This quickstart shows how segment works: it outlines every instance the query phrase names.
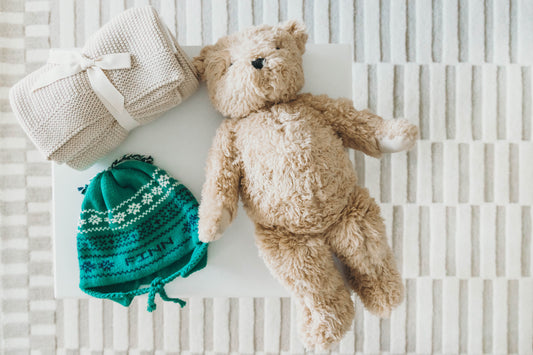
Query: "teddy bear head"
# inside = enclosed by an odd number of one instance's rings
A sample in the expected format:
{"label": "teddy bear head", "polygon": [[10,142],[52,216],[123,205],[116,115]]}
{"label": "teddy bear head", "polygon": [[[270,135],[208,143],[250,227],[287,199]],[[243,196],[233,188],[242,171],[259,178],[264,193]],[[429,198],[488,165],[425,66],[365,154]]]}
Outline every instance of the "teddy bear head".
{"label": "teddy bear head", "polygon": [[302,63],[302,58],[308,36],[304,25],[295,21],[289,21],[277,26],[263,25],[249,28],[237,33],[220,38],[215,44],[204,47],[198,56],[193,59],[193,63],[197,70],[201,79],[206,81],[209,94],[212,103],[217,110],[225,116],[233,118],[244,117],[260,109],[276,103],[287,102],[294,98],[304,83],[304,77]]}

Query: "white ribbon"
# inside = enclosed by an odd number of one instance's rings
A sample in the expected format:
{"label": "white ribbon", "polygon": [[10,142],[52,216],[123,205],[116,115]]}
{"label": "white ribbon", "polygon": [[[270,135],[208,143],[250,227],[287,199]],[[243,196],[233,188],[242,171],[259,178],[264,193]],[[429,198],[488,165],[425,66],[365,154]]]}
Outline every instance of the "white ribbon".
{"label": "white ribbon", "polygon": [[128,131],[140,125],[136,120],[131,117],[124,107],[124,96],[114,87],[102,70],[127,69],[131,68],[131,57],[129,53],[119,53],[103,55],[95,58],[89,58],[75,50],[66,50],[54,49],[50,51],[48,63],[57,65],[49,71],[42,75],[33,88],[34,91],[61,79],[71,76],[83,71],[87,72],[90,84],[96,95],[101,101],[106,108],[115,118],[120,125]]}

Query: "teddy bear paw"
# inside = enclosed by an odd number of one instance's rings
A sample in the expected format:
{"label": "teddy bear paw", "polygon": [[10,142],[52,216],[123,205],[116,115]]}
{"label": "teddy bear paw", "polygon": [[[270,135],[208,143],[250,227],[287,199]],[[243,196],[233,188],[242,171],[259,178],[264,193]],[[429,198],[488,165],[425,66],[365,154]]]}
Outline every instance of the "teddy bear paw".
{"label": "teddy bear paw", "polygon": [[212,219],[214,220],[208,222],[204,222],[202,218],[200,218],[198,228],[199,240],[204,243],[207,243],[218,240],[222,235],[225,230],[231,222],[231,216],[230,211],[224,208],[221,213],[220,217],[216,220]]}
{"label": "teddy bear paw", "polygon": [[378,138],[378,142],[381,152],[386,153],[401,152],[399,151],[409,150],[414,147],[415,144],[418,137],[418,127],[403,119],[385,120],[382,133]]}
{"label": "teddy bear paw", "polygon": [[375,287],[368,287],[357,291],[366,309],[371,313],[382,318],[389,318],[392,310],[398,306],[403,301],[404,291],[404,286],[399,278],[396,280],[389,280],[388,285],[375,285]]}
{"label": "teddy bear paw", "polygon": [[355,314],[355,310],[352,301],[351,300],[339,309],[326,312],[312,311],[304,307],[299,329],[300,337],[306,348],[311,351],[321,352],[326,351],[341,340],[346,332],[350,329]]}
{"label": "teddy bear paw", "polygon": [[302,333],[301,334],[302,341],[307,349],[311,351],[320,352],[329,350],[331,346],[339,342],[344,336],[344,332],[335,332],[330,329],[324,324],[320,324],[319,326],[313,327]]}

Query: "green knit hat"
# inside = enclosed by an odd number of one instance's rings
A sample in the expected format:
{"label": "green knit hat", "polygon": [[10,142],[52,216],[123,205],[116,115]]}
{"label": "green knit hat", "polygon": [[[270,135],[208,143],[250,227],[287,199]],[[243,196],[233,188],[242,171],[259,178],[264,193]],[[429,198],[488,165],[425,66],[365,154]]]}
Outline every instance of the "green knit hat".
{"label": "green knit hat", "polygon": [[125,306],[129,306],[135,296],[148,293],[148,312],[156,309],[154,298],[158,292],[163,300],[178,303],[183,307],[185,302],[177,298],[170,298],[165,294],[164,285],[179,276],[185,277],[205,266],[207,261],[207,244],[200,242],[198,238],[198,203],[189,190],[162,170],[152,164],[153,158],[136,155],[128,155],[113,163],[111,167],[97,174],[81,192],[85,193],[78,227],[77,242],[81,290],[92,296],[113,300]]}

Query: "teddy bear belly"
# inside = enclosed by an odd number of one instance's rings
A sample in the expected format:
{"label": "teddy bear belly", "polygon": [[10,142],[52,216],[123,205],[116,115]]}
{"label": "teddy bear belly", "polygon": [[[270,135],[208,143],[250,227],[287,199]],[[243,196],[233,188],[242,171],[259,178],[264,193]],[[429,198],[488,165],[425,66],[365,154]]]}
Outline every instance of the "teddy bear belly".
{"label": "teddy bear belly", "polygon": [[271,155],[267,158],[262,159],[258,157],[252,161],[244,162],[244,175],[241,182],[243,203],[251,219],[255,222],[265,226],[281,226],[294,233],[320,233],[336,222],[347,203],[356,183],[356,175],[352,165],[341,144],[331,141],[332,145],[316,147],[311,151],[301,151],[294,149],[294,153],[288,153],[280,155]]}
{"label": "teddy bear belly", "polygon": [[294,186],[294,182],[283,179],[278,182],[272,181],[269,188],[256,188],[254,184],[244,179],[243,184],[243,200],[244,206],[253,221],[265,226],[281,226],[294,233],[321,233],[338,220],[340,214],[347,204],[356,182],[355,175],[349,177],[344,174],[337,177],[337,181],[333,181],[328,185],[319,190],[312,187],[315,181],[320,179],[320,176],[309,177],[300,181],[302,185]]}

